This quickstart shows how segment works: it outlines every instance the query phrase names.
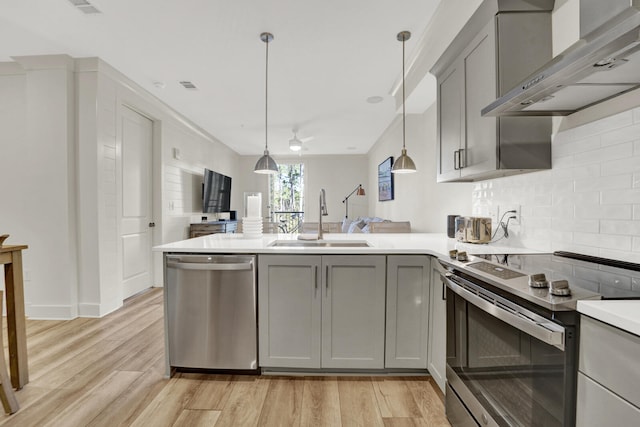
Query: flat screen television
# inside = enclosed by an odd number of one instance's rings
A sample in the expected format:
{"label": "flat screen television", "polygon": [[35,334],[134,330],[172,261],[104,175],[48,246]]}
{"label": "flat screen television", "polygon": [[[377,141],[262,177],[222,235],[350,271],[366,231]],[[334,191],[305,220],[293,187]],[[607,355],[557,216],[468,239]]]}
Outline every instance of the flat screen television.
{"label": "flat screen television", "polygon": [[231,187],[231,177],[224,175],[208,169],[204,169],[203,196],[203,213],[217,213],[230,211]]}

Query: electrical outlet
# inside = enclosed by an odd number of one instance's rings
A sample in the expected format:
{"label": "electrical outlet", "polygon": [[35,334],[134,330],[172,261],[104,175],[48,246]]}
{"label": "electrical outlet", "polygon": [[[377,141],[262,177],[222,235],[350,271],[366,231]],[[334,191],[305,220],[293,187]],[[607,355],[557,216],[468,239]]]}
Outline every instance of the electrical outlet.
{"label": "electrical outlet", "polygon": [[[498,221],[504,215],[503,221],[506,223],[507,219],[512,216],[515,216],[515,218],[510,220],[509,223],[511,225],[519,225],[521,222],[521,205],[503,205],[498,207],[498,216],[499,214]],[[515,211],[515,213],[510,213],[505,215],[505,213],[510,211]]]}

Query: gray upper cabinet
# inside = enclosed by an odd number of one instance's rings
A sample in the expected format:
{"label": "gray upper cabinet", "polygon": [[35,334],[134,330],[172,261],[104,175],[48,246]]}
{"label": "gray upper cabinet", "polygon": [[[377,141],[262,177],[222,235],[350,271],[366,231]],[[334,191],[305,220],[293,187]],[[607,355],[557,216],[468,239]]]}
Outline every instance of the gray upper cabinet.
{"label": "gray upper cabinet", "polygon": [[437,77],[438,93],[437,103],[438,109],[437,129],[438,137],[438,182],[457,181],[473,181],[551,168],[551,137],[552,125],[550,117],[482,117],[480,112],[483,108],[551,58],[551,19],[550,12],[554,2],[499,1],[486,0],[476,12],[430,71]]}

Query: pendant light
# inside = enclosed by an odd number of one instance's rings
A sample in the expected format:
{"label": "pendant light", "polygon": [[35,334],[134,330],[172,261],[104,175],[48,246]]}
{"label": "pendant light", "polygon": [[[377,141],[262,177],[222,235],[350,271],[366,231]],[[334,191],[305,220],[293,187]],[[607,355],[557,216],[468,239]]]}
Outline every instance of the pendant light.
{"label": "pendant light", "polygon": [[403,111],[402,134],[403,146],[400,157],[396,159],[391,171],[393,173],[411,173],[416,172],[416,166],[412,159],[407,155],[407,151],[405,147],[406,118],[405,105],[405,41],[411,38],[411,34],[409,31],[403,31],[397,34],[397,40],[402,42],[402,103]]}
{"label": "pendant light", "polygon": [[275,161],[269,154],[268,147],[268,48],[269,44],[274,38],[273,34],[265,32],[260,35],[260,39],[265,43],[266,47],[265,74],[265,148],[263,156],[258,160],[254,168],[254,172],[264,174],[276,174],[279,172],[277,163]]}

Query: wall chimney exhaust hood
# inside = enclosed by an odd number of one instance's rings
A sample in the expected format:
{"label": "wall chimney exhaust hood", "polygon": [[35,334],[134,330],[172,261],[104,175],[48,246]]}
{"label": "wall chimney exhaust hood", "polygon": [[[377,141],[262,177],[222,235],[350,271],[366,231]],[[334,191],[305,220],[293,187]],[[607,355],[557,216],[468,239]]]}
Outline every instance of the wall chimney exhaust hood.
{"label": "wall chimney exhaust hood", "polygon": [[531,75],[514,88],[482,110],[482,116],[561,116],[568,115],[636,88],[640,87],[640,0],[580,0],[580,40]]}

